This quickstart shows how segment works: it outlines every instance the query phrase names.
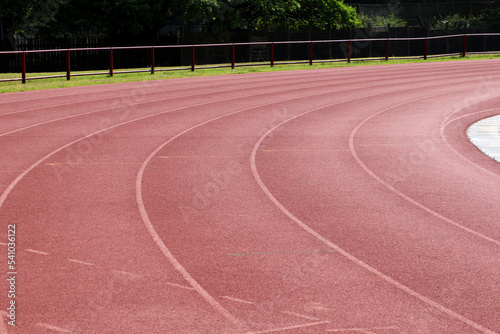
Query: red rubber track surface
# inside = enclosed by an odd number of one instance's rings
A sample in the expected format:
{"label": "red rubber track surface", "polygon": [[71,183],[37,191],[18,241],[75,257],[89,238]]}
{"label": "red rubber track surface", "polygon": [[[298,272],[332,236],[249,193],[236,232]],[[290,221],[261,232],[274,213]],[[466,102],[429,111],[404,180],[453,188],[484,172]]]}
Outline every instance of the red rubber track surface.
{"label": "red rubber track surface", "polygon": [[475,61],[362,67],[208,77],[51,90],[0,95],[0,207],[2,256],[7,264],[7,224],[16,224],[17,273],[16,327],[7,325],[8,286],[4,278],[0,284],[2,318],[0,333],[379,333],[500,333],[500,165],[473,146],[465,134],[470,123],[500,113],[500,61]]}

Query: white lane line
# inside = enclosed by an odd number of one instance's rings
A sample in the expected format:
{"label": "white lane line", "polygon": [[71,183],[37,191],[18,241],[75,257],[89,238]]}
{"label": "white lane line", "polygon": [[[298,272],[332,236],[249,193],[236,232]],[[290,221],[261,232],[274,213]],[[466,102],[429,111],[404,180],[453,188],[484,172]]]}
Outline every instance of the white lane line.
{"label": "white lane line", "polygon": [[[275,206],[300,227],[320,241],[331,248],[338,251],[340,254],[391,285],[403,291],[409,295],[442,312],[453,318],[462,322],[484,333],[493,334],[497,333],[481,325],[425,296],[415,291],[398,281],[374,268],[324,237],[294,215],[283,205],[277,200],[261,179],[256,166],[256,155],[259,148],[262,143],[267,136],[279,127],[288,122],[312,112],[324,109],[324,107],[311,110],[295,116],[278,124],[262,135],[253,148],[251,158],[251,168],[254,177],[259,186]],[[380,113],[378,112],[359,124],[351,133],[349,145],[353,156],[358,162],[369,174],[378,179],[383,183],[372,171],[367,168],[356,154],[354,148],[353,139],[354,135],[358,128],[371,118]],[[387,110],[425,99],[431,97],[430,96],[405,102],[383,110]],[[432,96],[433,97],[449,94],[451,93],[441,93]],[[407,198],[412,202],[413,200],[401,193],[401,195]],[[457,92],[465,91],[464,89]],[[433,211],[425,207],[425,209]],[[387,187],[392,187],[387,184]]]}
{"label": "white lane line", "polygon": [[66,329],[51,325],[43,323],[37,323],[36,326],[44,328],[55,331],[61,333],[71,333],[71,331]]}
{"label": "white lane line", "polygon": [[247,304],[255,304],[255,302],[248,301],[237,298],[226,296],[222,296],[222,298],[236,302]]}
{"label": "white lane line", "polygon": [[375,333],[372,331],[377,330],[396,330],[399,328],[395,326],[387,326],[383,327],[379,327],[363,328],[346,328],[328,329],[324,330],[327,332],[339,332],[354,331],[366,333]]}
{"label": "white lane line", "polygon": [[136,278],[143,278],[141,277],[143,276],[139,275],[129,272],[117,270],[115,270],[113,268],[112,272],[125,275]]}
{"label": "white lane line", "polygon": [[215,309],[219,312],[227,319],[237,326],[243,329],[243,324],[227,310],[211,295],[195,280],[170,251],[158,234],[149,218],[143,199],[142,192],[142,180],[144,172],[150,161],[156,156],[161,149],[179,137],[197,128],[214,121],[246,111],[257,109],[260,107],[276,104],[278,102],[273,102],[251,107],[213,118],[207,121],[200,123],[185,130],[176,135],[158,147],[145,159],[138,172],[136,179],[136,201],[138,205],[138,209],[140,213],[146,228],[153,239],[161,251],[174,267],[193,288]]}
{"label": "white lane line", "polygon": [[291,254],[303,254],[324,253],[332,253],[336,251],[334,250],[320,250],[316,251],[284,251],[278,252],[280,251],[272,252],[266,252],[236,253],[227,253],[228,256],[244,257],[252,255],[273,255],[286,254],[284,255]]}
{"label": "white lane line", "polygon": [[4,322],[4,317],[8,316],[7,315],[7,312],[3,311],[0,311],[0,334],[8,334],[7,328]]}
{"label": "white lane line", "polygon": [[[68,103],[50,105],[46,105],[39,107],[1,114],[0,117],[8,115],[23,113],[40,110],[57,108],[66,106],[70,107],[76,103],[72,102]],[[230,84],[216,85],[215,87],[231,87],[228,89],[223,89],[210,92],[200,93],[205,95],[229,92],[234,92],[234,88]],[[92,100],[92,102],[114,101],[123,98],[123,94],[114,96]],[[132,94],[126,96],[139,96],[143,97],[145,95],[160,95],[163,91],[152,91],[154,92],[147,93],[143,92],[138,94]],[[44,100],[57,98],[74,96],[79,97],[89,93],[80,93],[82,94],[77,94],[54,96],[43,98]],[[327,76],[324,80],[309,80],[305,83],[316,83],[330,80]],[[194,94],[181,95],[180,98],[188,98],[201,95],[198,93]],[[135,106],[142,103],[126,103],[126,105],[117,105],[117,107]],[[179,98],[179,97],[157,100],[153,100],[150,102],[156,102],[167,101]],[[259,86],[262,88],[275,87],[275,85],[270,84],[266,86]],[[310,88],[322,87],[325,84],[317,86],[316,84]],[[185,89],[178,89],[173,92],[185,91]],[[117,91],[107,91],[114,94],[119,92]],[[22,101],[13,101],[4,103],[11,103],[20,102]],[[257,88],[257,86],[251,86],[250,89]],[[125,90],[132,91],[136,89],[127,89]],[[242,88],[241,91],[250,88]],[[42,98],[37,98],[34,100],[39,100]],[[249,84],[256,84],[254,82]],[[154,87],[158,87],[156,84]],[[281,90],[276,92],[282,92]],[[106,110],[109,108],[100,110]]]}
{"label": "white lane line", "polygon": [[38,254],[43,255],[49,255],[49,253],[44,252],[31,249],[25,249],[25,251]]}
{"label": "white lane line", "polygon": [[186,286],[180,284],[169,282],[165,282],[165,284],[171,286],[184,289],[191,290],[196,290],[192,287]]}
{"label": "white lane line", "polygon": [[260,331],[255,331],[245,333],[247,334],[260,334],[278,332],[286,331],[292,329],[296,329],[314,326],[329,323],[329,321],[318,321],[320,322],[316,322],[299,325],[290,326],[272,329]]}
{"label": "white lane line", "polygon": [[302,318],[313,321],[320,321],[320,319],[315,317],[304,315],[290,311],[282,311],[281,313],[290,315]]}
{"label": "white lane line", "polygon": [[[351,154],[358,164],[368,174],[386,188],[405,200],[428,213],[445,222],[455,227],[478,237],[482,239],[497,245],[500,246],[500,241],[483,234],[456,222],[442,215],[417,201],[398,190],[378,176],[370,169],[365,164],[357,154],[354,144],[354,138],[358,130],[367,122],[373,118],[392,109],[414,102],[418,101],[423,99],[416,99],[411,101],[399,104],[382,110],[372,115],[364,120],[355,127],[351,133],[349,139],[349,146],[351,150]],[[443,129],[440,130],[443,136]],[[436,96],[443,95],[444,94],[439,94]]]}
{"label": "white lane line", "polygon": [[87,262],[74,259],[68,259],[68,261],[79,264],[90,266],[95,266],[95,264]]}
{"label": "white lane line", "polygon": [[[216,117],[207,121],[200,123],[185,130],[176,135],[161,145],[149,155],[139,169],[136,179],[136,201],[138,205],[138,209],[145,225],[150,235],[159,248],[175,268],[208,303],[225,317],[238,326],[242,328],[242,323],[220,304],[196,281],[175,257],[164,243],[156,231],[147,213],[143,199],[142,192],[142,180],[144,172],[151,160],[156,156],[160,150],[177,138],[197,128],[214,121],[243,112],[291,101],[290,99],[280,101],[276,101],[255,106]],[[158,114],[149,115],[115,125],[97,132],[93,133],[66,145],[51,153],[29,168],[27,172],[34,168],[38,164],[50,156],[79,141],[104,131],[115,128],[124,124],[138,121],[167,113],[166,111]],[[316,110],[324,109],[334,106],[357,100],[380,96],[380,94],[374,94],[359,98],[349,99],[320,107],[299,115],[297,117]],[[0,208],[5,200],[5,199],[18,181],[17,178],[0,197]],[[200,104],[168,111],[169,112],[185,109],[193,108],[197,106],[207,105],[214,103],[232,100],[226,99],[224,100]],[[278,127],[276,126],[265,134],[256,146],[259,146],[265,137],[272,131]],[[404,89],[391,92],[393,94],[397,92],[410,91],[410,89]],[[255,148],[251,156],[254,165],[255,162]],[[322,93],[309,96],[309,98],[326,95]],[[302,99],[302,97],[293,100]],[[349,92],[349,89],[344,90]]]}

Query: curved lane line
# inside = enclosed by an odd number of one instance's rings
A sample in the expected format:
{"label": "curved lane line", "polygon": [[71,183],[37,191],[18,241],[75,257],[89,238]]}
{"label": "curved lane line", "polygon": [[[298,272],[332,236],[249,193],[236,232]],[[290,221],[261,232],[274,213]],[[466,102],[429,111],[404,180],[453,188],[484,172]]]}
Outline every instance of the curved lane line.
{"label": "curved lane line", "polygon": [[[106,131],[120,126],[152,117],[161,115],[181,110],[214,103],[218,103],[223,101],[232,100],[231,98],[226,100],[216,101],[208,103],[203,103],[187,107],[183,107],[146,116],[120,123],[95,132],[73,141],[55,150],[36,162],[20,174],[7,188],[0,197],[0,209],[10,193],[19,182],[26,175],[49,157],[80,141]],[[383,95],[388,93],[376,94],[359,98],[348,100],[333,104],[334,105],[345,103],[350,101]],[[266,136],[273,130],[279,126],[291,120],[289,119],[269,131],[261,138],[262,140]],[[326,108],[333,105],[331,105],[315,109],[294,117],[292,119],[300,116],[318,109]],[[326,94],[317,94],[310,96],[304,96],[297,99],[301,99],[309,97],[325,95]],[[234,113],[220,116],[216,118],[219,119],[245,110],[241,110]],[[267,104],[268,105],[285,102],[291,100],[287,100],[280,102],[275,102]],[[229,313],[229,317],[233,317],[236,322],[239,323],[239,321],[231,315]],[[411,89],[405,89],[399,91],[406,91]],[[203,123],[207,123],[216,119],[214,119]],[[248,109],[253,109],[258,107],[252,107]],[[253,151],[253,159],[255,159],[254,153]],[[486,332],[490,334],[494,332]],[[440,95],[447,93],[437,94]],[[198,124],[199,127],[201,124]]]}
{"label": "curved lane line", "polygon": [[[130,95],[123,95],[123,91],[115,91],[122,94],[120,96],[101,98],[84,102],[102,102],[107,100],[114,101],[118,99],[129,99],[138,96],[162,94],[163,91],[154,92]],[[1,114],[0,117],[10,115],[57,107],[71,106],[75,103],[65,103],[63,104],[58,104],[40,107]],[[231,92],[236,90],[234,89],[228,89],[198,94],[189,94],[184,96],[148,101],[149,102],[154,102],[165,101],[173,99],[186,98],[202,95],[211,95],[215,93]],[[301,81],[301,84],[306,83],[314,83],[323,82],[327,83],[331,82],[331,77],[325,74],[323,78],[320,79],[316,76],[311,76],[311,79],[307,81]],[[391,76],[388,74],[377,77],[377,79],[369,80],[358,80],[347,83],[348,85],[370,82],[376,82],[382,77]],[[271,85],[250,87],[252,89],[275,87],[276,83]],[[88,95],[88,93],[80,93],[82,94],[64,95],[55,97],[68,97],[73,96]],[[144,103],[146,102],[141,102],[137,103],[127,103],[125,106],[127,107]],[[139,90],[149,88],[147,87],[139,87],[141,88],[127,89],[129,91]],[[324,84],[305,87],[310,88],[324,87]],[[448,79],[457,77],[464,78],[463,74],[458,76],[449,76]],[[219,87],[223,87],[231,85],[226,83],[216,86]],[[171,91],[169,93],[181,91],[185,91],[182,89]],[[238,89],[239,90],[249,90],[249,87]],[[423,77],[423,75],[415,75],[415,78]],[[342,84],[337,84],[337,86],[345,86],[346,83]],[[113,109],[113,108],[100,109],[102,110]],[[279,92],[289,91],[288,89],[283,91],[276,91]],[[335,91],[338,92],[343,92],[347,90]],[[371,87],[378,87],[376,84]],[[475,73],[472,75],[476,76],[478,74]],[[402,78],[408,78],[406,75]],[[54,97],[52,97],[42,99],[49,99]],[[274,80],[279,82],[279,79]],[[7,103],[14,103],[12,102],[4,102]],[[153,86],[158,86],[157,84]]]}
{"label": "curved lane line", "polygon": [[[119,108],[135,106],[159,102],[168,101],[177,98],[167,98],[165,99],[161,99],[143,102],[131,103],[124,105],[118,105],[114,107],[106,108],[64,117],[50,120],[34,124],[13,130],[0,134],[0,137],[39,126],[55,122],[78,117],[90,115],[96,113],[108,111]],[[256,94],[248,96],[225,99],[210,102],[205,104],[224,102],[225,101],[230,101],[253,96],[258,96],[289,92],[293,90],[283,89],[285,90],[278,90],[273,92],[267,93]],[[321,85],[315,85],[306,87],[306,89],[311,89],[325,86],[322,83]],[[198,104],[191,106],[185,106],[178,109],[174,109],[171,111],[176,111],[185,108],[189,108],[200,105]],[[48,108],[48,106],[34,109],[19,111],[19,113],[40,109]],[[231,92],[235,90],[230,89],[226,90],[215,91],[215,93]],[[353,89],[336,90],[335,93],[344,93]],[[314,94],[306,97],[312,97],[324,95],[329,93]],[[198,96],[197,94],[183,96],[183,98],[187,97]],[[302,92],[305,88],[294,89]],[[160,94],[158,93],[145,93],[147,95]],[[378,87],[378,85],[367,87],[367,88]],[[93,100],[92,102],[96,101],[107,100],[102,98],[101,100]],[[70,104],[62,104],[57,106],[72,105]],[[309,82],[318,82],[318,80],[312,80]],[[273,87],[276,85],[271,85],[263,87]],[[438,87],[441,85],[436,85],[428,87]],[[117,97],[114,99],[123,98],[123,96]],[[405,91],[410,89],[405,89],[397,92]],[[378,81],[376,78],[370,81]],[[203,93],[210,95],[213,93]],[[0,114],[1,116],[10,114]],[[254,88],[260,88],[259,86]]]}
{"label": "curved lane line", "polygon": [[[491,334],[497,334],[490,330],[430,299],[377,270],[324,237],[295,216],[285,207],[278,201],[266,186],[260,177],[256,165],[255,158],[260,145],[267,136],[283,124],[312,112],[320,110],[325,108],[318,108],[295,116],[277,125],[265,133],[254,146],[251,158],[251,166],[252,172],[256,181],[262,190],[276,207],[281,210],[284,214],[300,227],[326,245],[335,250],[348,259],[390,284],[411,296],[416,298],[428,305],[448,315],[453,318],[462,322],[484,333]],[[434,96],[445,95],[443,94],[438,94]]]}
{"label": "curved lane line", "polygon": [[[164,99],[149,101],[147,102],[156,102],[177,99],[183,99],[203,95],[209,95],[226,92],[243,91],[250,89],[261,89],[265,88],[276,87],[276,84],[269,84],[267,85],[260,85],[253,87],[248,87],[236,89],[233,88],[207,92],[199,94],[200,93],[190,94]],[[103,102],[107,100],[111,102],[120,99],[134,100],[134,97],[149,95],[158,95],[164,93],[164,91],[159,91],[137,94],[124,95],[123,91],[119,90],[115,92],[120,94],[120,95],[83,101],[81,103],[86,102],[84,103],[92,102],[90,103]],[[0,117],[5,116],[29,112],[45,109],[49,109],[58,107],[73,106],[74,102],[66,103],[42,106],[35,108],[22,110],[0,114]],[[308,83],[331,82],[331,78],[325,75],[325,79],[321,80],[312,76],[310,80],[306,81],[302,81],[299,83]],[[82,93],[78,94],[57,96],[55,97],[69,97],[87,95],[89,93]],[[141,88],[128,89],[126,90],[132,92],[135,90],[147,89],[149,87],[139,87]],[[172,91],[168,91],[168,93],[182,92],[186,89],[177,89]],[[222,87],[231,86],[231,84],[225,83],[217,86],[218,87]],[[322,84],[320,85],[313,85],[311,88],[321,87],[325,86]],[[127,106],[136,105],[141,103],[133,103],[125,105]],[[251,82],[251,84],[257,84],[260,80],[255,80],[255,82]],[[353,82],[354,83],[360,83],[362,80]],[[4,102],[6,103],[16,103],[14,102]],[[111,109],[113,108],[101,109],[104,110]],[[52,97],[42,99],[51,99]],[[158,83],[154,86],[158,87]],[[211,86],[212,90],[215,86]],[[274,80],[279,82],[279,79]]]}
{"label": "curved lane line", "polygon": [[[41,96],[39,95],[31,101],[42,101],[56,98],[60,98],[89,95],[89,92],[82,92],[67,94],[62,94],[46,96]],[[104,91],[104,93],[111,94],[118,93],[122,93],[129,90],[131,92],[138,89],[144,89],[148,87],[130,88],[123,88],[119,86]],[[160,80],[153,80],[149,81],[142,81],[141,84],[148,86],[161,86]],[[0,101],[0,105],[3,104],[26,103],[26,99],[20,99],[18,100]],[[301,79],[304,77],[304,73],[298,73],[295,75],[291,76],[291,79]],[[351,74],[347,73],[343,73],[339,75],[338,79],[350,78]],[[395,68],[392,72],[383,74],[383,76],[392,77],[394,72],[400,73]],[[230,79],[231,83],[225,83],[217,86],[231,85],[233,81],[238,81],[238,77],[234,75],[234,80]],[[273,77],[274,73],[269,72],[267,73],[261,73],[258,75],[271,74],[266,76],[266,78]],[[100,91],[103,87],[108,88],[115,84],[108,84],[102,85],[99,87]],[[318,72],[317,72],[310,75],[311,78],[318,78]],[[325,76],[331,78],[331,73],[324,73],[321,77]],[[117,85],[129,86],[130,83],[122,83]],[[88,87],[83,86],[81,87],[71,87],[79,89]],[[484,65],[478,66],[479,69],[484,69]],[[442,70],[443,73],[449,73],[449,70]],[[195,79],[202,79],[202,76],[197,78],[190,78],[190,80]],[[164,85],[165,89],[169,88],[171,85]],[[12,93],[4,93],[5,95],[10,94],[19,94],[14,92]],[[203,81],[197,81],[196,84],[203,83]],[[376,69],[369,72],[373,72],[378,73]],[[262,79],[260,78],[254,82],[262,81]],[[421,71],[415,70],[417,74]],[[177,91],[181,91],[185,89],[178,89]],[[475,66],[471,67],[472,70]],[[367,72],[370,69],[366,69]],[[37,92],[41,93],[43,92],[39,91]]]}
{"label": "curved lane line", "polygon": [[[135,106],[152,103],[169,101],[170,100],[179,99],[176,97],[172,98],[168,98],[153,100],[149,100],[145,102],[128,103],[124,105],[119,105],[112,107],[100,109],[92,111],[50,120],[30,125],[0,134],[0,137],[39,126],[55,122],[78,117],[90,115],[96,113],[110,111],[123,107],[130,108],[131,106]],[[219,100],[207,103],[205,104],[236,100],[248,97],[269,95],[279,93],[284,93],[296,90],[297,91],[302,91],[305,89],[312,89],[322,87],[324,87],[324,83],[320,85],[314,85],[306,87],[298,88],[292,90],[286,89],[278,90],[271,92],[250,95],[250,96],[239,97]],[[26,112],[41,109],[64,106],[70,106],[74,104],[69,103],[68,104],[64,104],[44,107],[4,114],[0,114],[0,116]],[[203,93],[202,95],[210,95],[214,94],[234,92],[234,89],[228,89],[226,90],[221,90],[208,93]],[[117,99],[123,98],[123,96],[120,97],[96,100],[92,100],[92,102],[99,101],[110,100],[111,103]],[[182,96],[182,98],[187,98],[201,95],[200,94],[193,94],[191,95]],[[258,89],[264,87],[274,87],[277,85],[270,85],[266,86],[253,87]],[[352,90],[350,89],[346,89],[337,91],[336,92],[341,93]],[[310,83],[317,83],[319,80],[311,80]],[[326,93],[311,95],[314,96],[324,95]],[[147,93],[146,95],[160,94],[158,93]],[[179,108],[189,108],[192,106],[185,106]],[[249,90],[247,88],[242,88],[241,91]],[[369,88],[378,86],[370,86]],[[193,105],[198,106],[199,104]]]}
{"label": "curved lane line", "polygon": [[[22,179],[32,170],[44,161],[53,155],[85,139],[118,127],[124,125],[134,122],[143,120],[152,117],[163,115],[171,112],[175,112],[186,109],[223,102],[244,98],[248,98],[263,95],[267,95],[267,93],[258,94],[247,96],[227,99],[223,99],[206,103],[201,103],[189,106],[186,106],[141,117],[120,123],[114,125],[97,131],[75,140],[53,151],[42,158],[23,171],[14,181],[9,184],[0,197],[0,209],[8,195],[13,189],[18,182]],[[353,101],[361,99],[374,97],[384,95],[404,92],[413,90],[413,88],[397,90],[386,93],[381,93],[369,95],[353,99],[349,99],[330,105],[331,106]],[[277,102],[272,102],[264,105],[270,105],[308,98],[317,97],[325,95],[329,95],[332,93],[320,93],[311,95],[303,96],[293,99],[288,99]],[[351,89],[345,89],[347,90],[337,91],[334,93],[341,93],[353,90]],[[150,102],[137,103],[137,105],[146,104]],[[11,133],[17,131],[16,130],[3,134],[3,135]],[[432,87],[439,87],[442,85],[429,86]],[[286,90],[278,91],[279,92],[286,92]],[[162,101],[163,100],[151,101],[154,102]],[[448,94],[446,93],[442,93],[437,95]],[[429,97],[436,96],[434,95],[430,95]],[[260,106],[252,107],[253,109]],[[312,89],[316,87],[308,87]],[[31,127],[37,126],[36,124]]]}
{"label": "curved lane line", "polygon": [[179,137],[197,128],[216,120],[229,116],[268,105],[269,104],[264,104],[264,105],[241,110],[225,115],[219,116],[191,127],[181,132],[158,147],[145,159],[138,172],[136,179],[136,201],[142,218],[148,232],[161,251],[174,267],[193,288],[215,309],[241,329],[243,329],[241,322],[228,311],[195,280],[170,251],[156,231],[150,219],[144,204],[142,193],[142,181],[145,169],[156,154],[167,145]]}
{"label": "curved lane line", "polygon": [[[466,117],[485,112],[490,112],[496,110],[500,110],[500,108],[494,108],[492,109],[482,110],[455,118],[455,119],[450,120],[444,124],[442,124],[440,134],[443,140],[450,149],[459,156],[479,169],[496,178],[500,178],[500,175],[492,172],[489,170],[477,164],[463,155],[454,148],[448,141],[444,132],[447,126],[456,121]],[[453,113],[460,111],[458,110]]]}
{"label": "curved lane line", "polygon": [[[380,111],[367,118],[357,125],[351,133],[349,140],[349,146],[352,156],[361,167],[372,177],[378,182],[385,187],[410,203],[445,222],[458,228],[464,231],[496,245],[500,247],[500,241],[483,234],[458,223],[440,214],[417,201],[406,195],[389,184],[376,175],[371,169],[369,169],[359,157],[354,146],[354,137],[359,129],[368,121],[383,113],[406,104],[427,99],[425,98],[421,98],[399,104]],[[447,93],[435,95],[437,96],[444,95]]]}
{"label": "curved lane line", "polygon": [[[174,140],[191,131],[199,127],[220,119],[247,111],[263,107],[290,101],[288,98],[287,100],[277,101],[243,109],[205,121],[181,132],[158,147],[148,156],[139,169],[136,180],[136,199],[140,213],[147,230],[164,255],[167,257],[174,267],[207,302],[232,322],[241,326],[241,322],[233,316],[208,293],[189,273],[175,257],[161,239],[148,216],[144,203],[142,193],[142,181],[145,169],[149,163],[158,152]],[[371,97],[395,93],[391,92],[389,93],[377,94],[345,100],[310,110],[279,124],[264,135],[261,139],[262,140],[273,130],[292,119],[296,118],[311,112],[354,101]],[[254,155],[256,148],[254,148],[251,158],[255,159]],[[433,96],[438,96],[448,93],[441,93]],[[405,89],[400,91],[409,91],[413,89]],[[300,97],[296,99],[302,99],[305,97]]]}
{"label": "curved lane line", "polygon": [[[73,145],[85,139],[106,131],[120,126],[152,117],[166,114],[168,113],[199,106],[222,102],[240,98],[235,98],[231,99],[225,99],[208,103],[203,103],[194,105],[187,107],[183,107],[146,116],[124,122],[105,128],[73,141],[55,150],[33,164],[25,170],[12,182],[9,185],[5,190],[0,197],[0,209],[3,205],[3,204],[10,193],[19,182],[22,179],[31,171],[44,161],[53,155],[72,145]],[[408,91],[412,89],[404,89],[402,90],[395,91],[388,93],[378,94],[374,94],[367,96],[350,99],[323,107],[324,108],[356,100],[372,97],[393,93]],[[292,101],[289,99],[269,103],[259,106],[253,107],[217,117],[217,119],[248,110],[254,109],[259,107]],[[296,99],[298,100],[318,96],[326,95],[329,93],[323,93],[307,96],[302,96]],[[238,323],[240,322],[230,314],[226,314],[227,317],[232,318],[233,322]],[[213,119],[203,123],[207,123],[216,119]],[[349,92],[349,89],[344,90]],[[263,94],[255,94],[258,95],[265,95]],[[244,98],[251,97],[248,96]]]}

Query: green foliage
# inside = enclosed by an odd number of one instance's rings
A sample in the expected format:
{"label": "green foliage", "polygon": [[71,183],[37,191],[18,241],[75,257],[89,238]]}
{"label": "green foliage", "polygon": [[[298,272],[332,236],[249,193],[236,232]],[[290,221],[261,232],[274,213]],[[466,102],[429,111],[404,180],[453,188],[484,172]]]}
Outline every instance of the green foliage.
{"label": "green foliage", "polygon": [[496,29],[500,29],[500,8],[494,9],[487,8],[482,10],[478,16],[472,16],[468,17],[457,14],[447,16],[443,19],[434,18],[430,23],[431,29],[446,29],[446,23],[448,23],[448,28],[452,29],[469,27],[473,28],[482,27],[487,27]]}
{"label": "green foliage", "polygon": [[130,38],[139,40],[147,36],[155,37],[157,32],[164,26],[168,19],[176,15],[182,15],[185,10],[182,0],[103,0],[99,1],[77,0],[2,0],[5,9],[0,12],[0,16],[8,32],[29,36],[39,36],[53,37],[95,34],[121,39]]}
{"label": "green foliage", "polygon": [[326,29],[342,27],[353,27],[357,21],[357,16],[354,8],[346,5],[341,0],[190,0],[188,8],[188,17],[205,26],[207,30],[217,32],[240,30],[285,30]]}
{"label": "green foliage", "polygon": [[102,0],[98,1],[78,0],[0,0],[1,4],[0,19],[10,34],[16,33],[27,36],[48,37],[57,37],[81,35],[100,35],[109,37],[116,41],[141,42],[148,43],[169,20],[174,20],[178,23],[191,23],[213,32],[221,32],[243,30],[250,31],[254,30],[265,31],[289,30],[330,29],[355,26],[359,22],[354,8],[346,5],[340,0]]}
{"label": "green foliage", "polygon": [[33,0],[0,0],[0,19],[7,34],[13,34],[22,24],[24,19],[29,12],[33,10],[34,2]]}
{"label": "green foliage", "polygon": [[500,8],[495,8],[497,9],[486,9],[482,10],[480,16],[476,18],[475,17],[474,24],[479,25],[484,25],[498,29],[500,28]]}
{"label": "green foliage", "polygon": [[462,28],[470,26],[470,22],[474,19],[472,18],[468,19],[467,17],[459,15],[460,14],[452,14],[454,15],[449,15],[447,16],[443,19],[435,18],[429,22],[430,29],[441,30],[446,29],[446,24],[448,24],[448,28],[451,29]]}
{"label": "green foliage", "polygon": [[389,16],[371,16],[362,14],[358,16],[359,21],[356,27],[365,27],[369,26],[376,27],[386,27],[389,23],[391,27],[401,27],[406,26],[406,21],[402,19],[397,17],[393,13]]}
{"label": "green foliage", "polygon": [[316,29],[324,29],[339,28],[354,27],[357,22],[357,15],[355,9],[345,4],[341,1],[333,0],[302,0],[298,9],[294,14],[294,21],[292,24],[291,28],[297,30],[303,30],[307,28]]}

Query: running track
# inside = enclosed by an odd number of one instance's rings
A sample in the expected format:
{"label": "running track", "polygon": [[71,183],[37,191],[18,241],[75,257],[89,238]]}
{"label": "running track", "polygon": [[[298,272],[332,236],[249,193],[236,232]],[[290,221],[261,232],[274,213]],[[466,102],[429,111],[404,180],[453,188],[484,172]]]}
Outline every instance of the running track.
{"label": "running track", "polygon": [[[480,152],[467,140],[466,127],[480,119],[500,113],[500,61],[474,61],[361,67],[209,77],[87,87],[0,95],[0,204],[2,261],[7,261],[7,224],[17,224],[17,327],[7,326],[4,312],[0,333],[375,333],[500,333],[500,165]],[[7,307],[7,284],[2,278],[0,286],[3,313]]]}

